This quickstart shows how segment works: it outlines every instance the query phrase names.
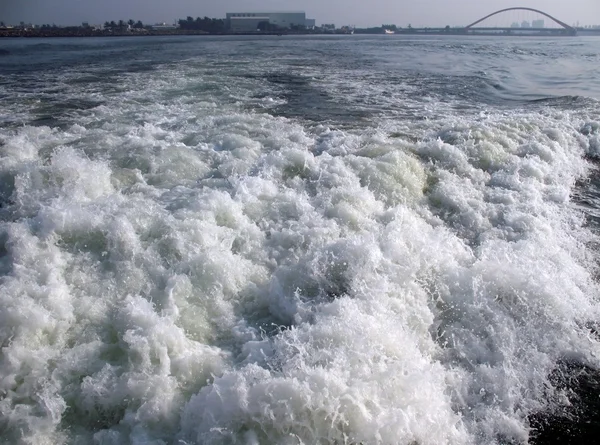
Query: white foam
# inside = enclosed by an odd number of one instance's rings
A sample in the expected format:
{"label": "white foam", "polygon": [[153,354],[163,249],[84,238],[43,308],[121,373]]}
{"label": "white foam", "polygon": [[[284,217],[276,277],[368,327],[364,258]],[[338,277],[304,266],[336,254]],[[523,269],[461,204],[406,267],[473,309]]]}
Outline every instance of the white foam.
{"label": "white foam", "polygon": [[[490,114],[480,118],[453,115],[407,128],[420,138],[405,137],[407,122],[387,121],[363,130],[334,130],[247,111],[219,96],[221,108],[198,106],[192,101],[172,101],[165,90],[185,89],[194,80],[169,70],[150,87],[132,74],[127,100],[87,110],[77,124],[62,130],[27,126],[2,132],[1,174],[9,199],[2,210],[4,247],[0,301],[0,333],[4,351],[0,360],[0,424],[8,441],[38,443],[277,443],[486,444],[528,440],[527,415],[544,407],[549,387],[547,376],[559,360],[569,356],[598,366],[598,343],[590,339],[584,324],[598,317],[593,259],[587,243],[594,239],[570,200],[575,181],[590,172],[584,154],[594,153],[597,135],[578,131],[590,121],[565,114],[558,120],[543,113]],[[154,91],[156,104],[135,102],[147,91]],[[233,85],[235,95],[245,94],[241,85]]]}

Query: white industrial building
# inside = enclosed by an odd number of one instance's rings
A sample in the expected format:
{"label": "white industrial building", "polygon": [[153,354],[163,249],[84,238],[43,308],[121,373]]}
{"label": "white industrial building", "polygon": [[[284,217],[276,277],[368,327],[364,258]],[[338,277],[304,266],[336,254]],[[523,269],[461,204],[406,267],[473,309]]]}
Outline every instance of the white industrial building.
{"label": "white industrial building", "polygon": [[252,32],[257,30],[261,22],[267,22],[280,28],[290,28],[293,26],[303,26],[312,29],[315,25],[315,19],[306,19],[306,12],[244,12],[240,13],[226,13],[226,23],[227,29],[233,32]]}

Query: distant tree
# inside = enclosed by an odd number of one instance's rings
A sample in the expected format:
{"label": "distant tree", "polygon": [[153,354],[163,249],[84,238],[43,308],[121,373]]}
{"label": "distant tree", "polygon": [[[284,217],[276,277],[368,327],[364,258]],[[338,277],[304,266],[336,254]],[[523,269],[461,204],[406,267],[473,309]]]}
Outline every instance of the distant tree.
{"label": "distant tree", "polygon": [[207,17],[202,18],[198,17],[194,19],[188,15],[187,19],[179,19],[178,22],[181,29],[188,30],[197,30],[206,32],[211,33],[217,33],[225,31],[225,21],[220,19],[216,19]]}
{"label": "distant tree", "polygon": [[116,28],[117,26],[116,22],[114,20],[110,22],[110,27],[112,28]]}
{"label": "distant tree", "polygon": [[109,23],[107,20],[104,24],[104,28],[106,29],[111,27],[110,21]]}
{"label": "distant tree", "polygon": [[0,27],[5,27],[6,26],[4,22],[2,21],[0,21]]}
{"label": "distant tree", "polygon": [[275,31],[277,27],[269,22],[270,21],[262,21],[258,23],[257,28],[259,31],[264,32],[268,32]]}
{"label": "distant tree", "polygon": [[212,19],[210,23],[210,27],[209,32],[219,33],[220,32],[224,32],[225,30],[225,21],[221,19]]}
{"label": "distant tree", "polygon": [[290,24],[290,29],[294,31],[302,31],[306,30],[306,26],[304,25],[302,25]]}
{"label": "distant tree", "polygon": [[195,20],[190,16],[188,16],[185,20],[181,19],[179,21],[179,25],[181,29],[185,29],[190,30],[195,29],[199,29],[201,20],[199,17]]}
{"label": "distant tree", "polygon": [[127,24],[132,27],[134,26],[135,22],[133,19],[129,19],[131,20],[128,20]]}
{"label": "distant tree", "polygon": [[137,29],[141,29],[145,27],[144,26],[142,22],[143,21],[138,20],[133,27]]}

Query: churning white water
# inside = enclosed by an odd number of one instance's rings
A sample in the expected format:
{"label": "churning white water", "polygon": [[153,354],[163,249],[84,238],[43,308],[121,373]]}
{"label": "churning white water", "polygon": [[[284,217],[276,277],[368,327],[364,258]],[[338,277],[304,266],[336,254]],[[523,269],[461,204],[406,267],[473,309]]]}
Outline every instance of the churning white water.
{"label": "churning white water", "polygon": [[[11,47],[14,64],[48,51],[67,66],[27,69],[0,86],[5,103],[0,117],[0,242],[0,429],[3,443],[44,444],[477,444],[526,443],[531,434],[528,416],[570,402],[548,379],[560,361],[576,361],[598,369],[600,347],[589,326],[599,321],[596,238],[579,207],[572,202],[576,184],[594,171],[589,159],[600,151],[598,102],[592,99],[564,99],[566,104],[503,103],[487,104],[479,97],[492,91],[469,78],[448,76],[445,87],[439,73],[417,74],[399,71],[385,81],[386,62],[376,58],[356,66],[334,53],[348,40],[289,40],[289,46],[269,40],[182,40],[173,43],[141,39],[38,49],[25,42]],[[358,59],[369,59],[371,40],[350,47]],[[99,60],[85,65],[71,60],[76,51]],[[271,52],[290,53],[289,59],[272,60]],[[443,46],[439,54],[461,55]],[[141,65],[131,67],[133,53]]]}

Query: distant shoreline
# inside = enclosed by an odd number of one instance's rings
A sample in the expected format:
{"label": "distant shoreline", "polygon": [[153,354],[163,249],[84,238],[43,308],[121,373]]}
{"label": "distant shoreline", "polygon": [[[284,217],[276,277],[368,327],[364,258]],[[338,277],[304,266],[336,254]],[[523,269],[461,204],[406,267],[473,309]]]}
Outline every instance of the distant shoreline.
{"label": "distant shoreline", "polygon": [[267,32],[215,33],[193,30],[147,30],[144,32],[112,32],[91,30],[87,33],[85,30],[69,31],[58,28],[54,29],[34,30],[30,29],[24,30],[19,29],[11,30],[0,30],[0,38],[41,38],[64,37],[136,37],[159,36],[186,36],[190,35],[197,36],[225,36],[248,35],[342,35],[342,33],[329,33],[312,31],[300,32],[302,31]]}
{"label": "distant shoreline", "polygon": [[[213,33],[197,30],[146,30],[142,32],[114,32],[99,30],[73,29],[56,28],[58,29],[0,29],[0,38],[29,38],[106,37],[136,37],[159,36],[247,36],[326,35],[332,36],[351,35],[347,32],[299,31],[286,31],[246,32],[225,32]],[[394,35],[413,36],[421,35],[426,36],[436,35],[445,36],[465,36],[470,37],[474,36],[499,37],[562,37],[558,34],[528,34],[488,32],[466,33],[462,28],[454,28],[447,30],[426,28],[422,29],[398,29]],[[600,36],[600,30],[578,30],[577,36]],[[363,32],[357,29],[355,35],[386,35],[380,32]]]}

